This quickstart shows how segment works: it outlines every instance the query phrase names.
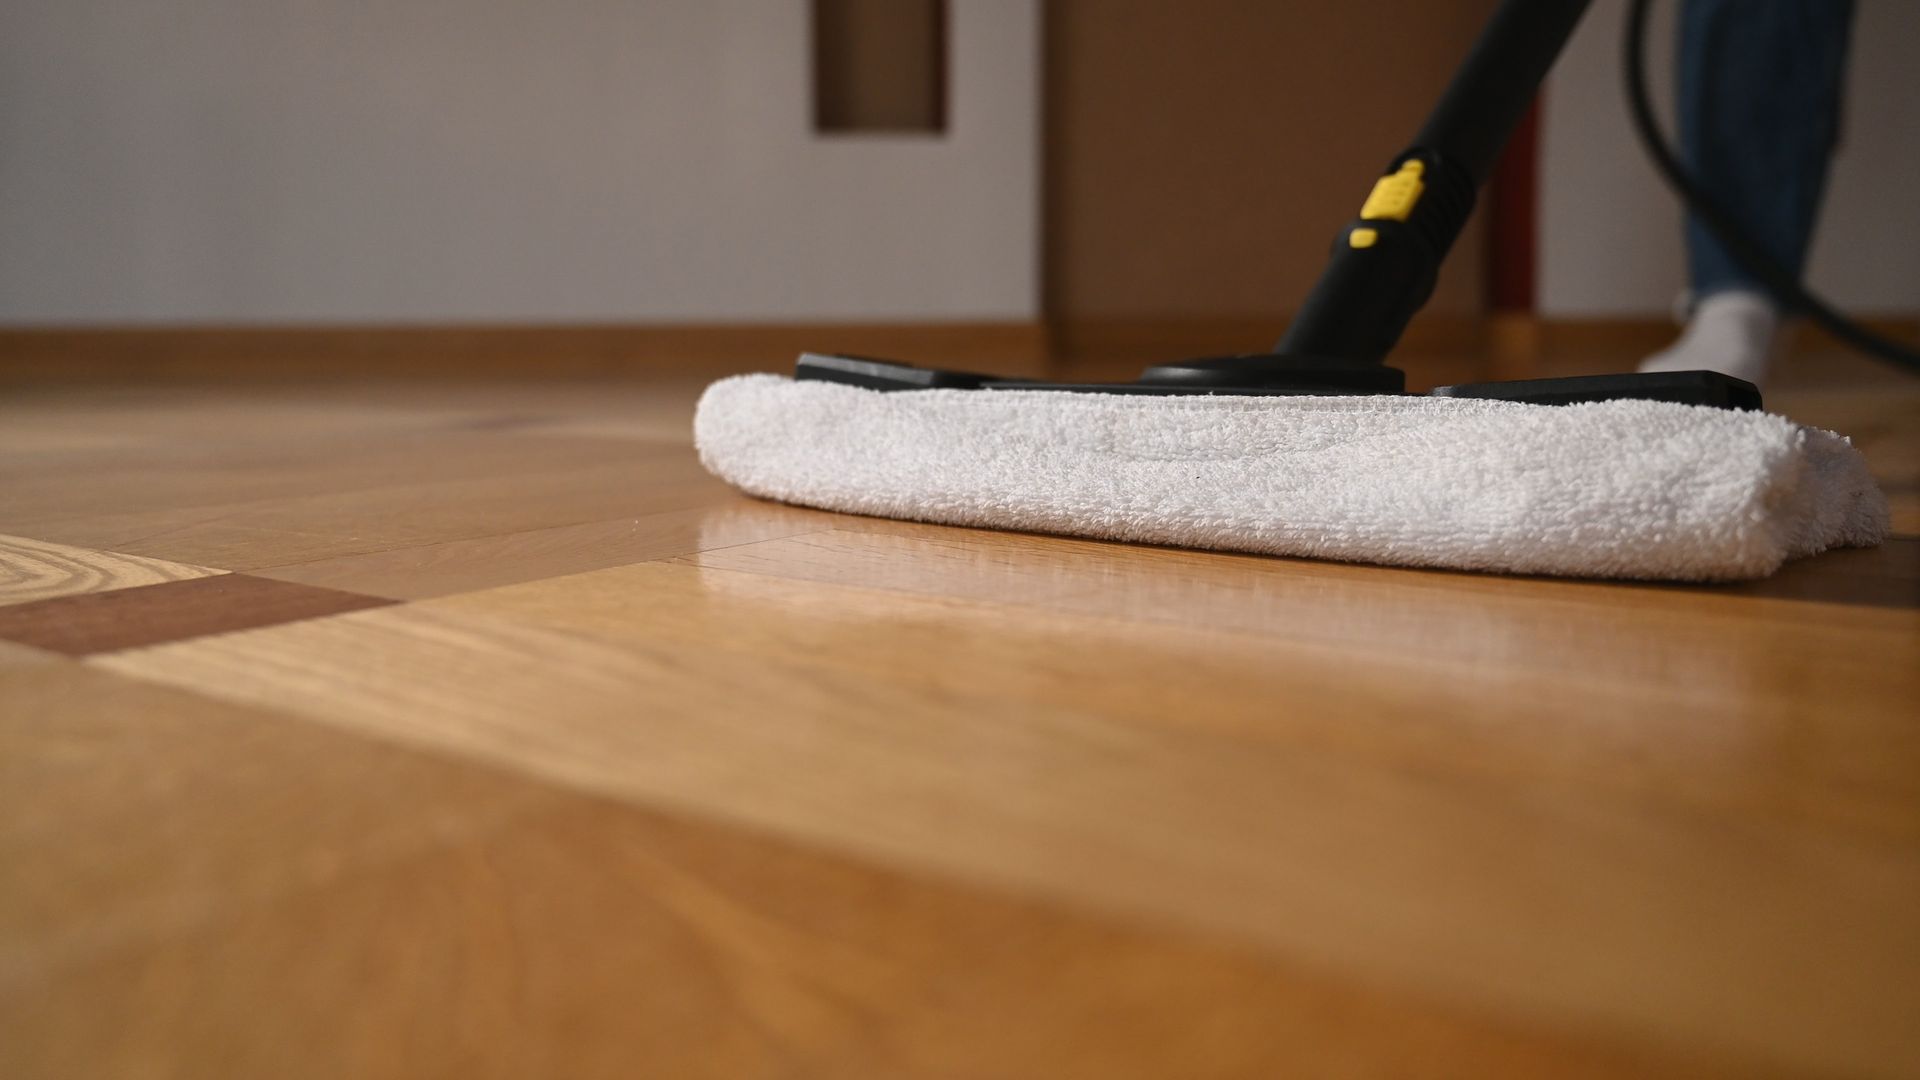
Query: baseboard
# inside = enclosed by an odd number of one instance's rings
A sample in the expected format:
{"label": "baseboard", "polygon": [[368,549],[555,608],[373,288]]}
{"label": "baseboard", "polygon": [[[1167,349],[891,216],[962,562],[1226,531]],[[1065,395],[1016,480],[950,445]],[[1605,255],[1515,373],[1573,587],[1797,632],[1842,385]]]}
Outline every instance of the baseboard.
{"label": "baseboard", "polygon": [[[707,377],[734,371],[787,370],[798,351],[821,350],[895,358],[1014,375],[1129,379],[1143,364],[1170,358],[1233,354],[1267,349],[1287,322],[1285,316],[1067,320],[1059,321],[724,324],[349,326],[0,326],[0,383],[193,380],[305,380],[342,378],[591,377],[673,374]],[[1671,321],[1657,318],[1572,319],[1520,314],[1477,315],[1429,313],[1414,320],[1394,357],[1416,388],[1446,382],[1629,369],[1637,359],[1668,344],[1676,332]],[[1841,357],[1844,347],[1813,326],[1800,326],[1793,337],[1791,371],[1826,369],[1850,374],[1865,367]],[[1897,339],[1920,342],[1920,317],[1897,315],[1866,319],[1867,325]]]}
{"label": "baseboard", "polygon": [[0,327],[0,380],[13,383],[124,380],[301,380],[343,378],[584,377],[671,373],[710,376],[735,371],[789,369],[797,352],[819,350],[897,357],[1014,375],[1040,375],[1047,369],[1048,335],[1041,322],[954,322],[738,324],[339,326],[104,326]]}

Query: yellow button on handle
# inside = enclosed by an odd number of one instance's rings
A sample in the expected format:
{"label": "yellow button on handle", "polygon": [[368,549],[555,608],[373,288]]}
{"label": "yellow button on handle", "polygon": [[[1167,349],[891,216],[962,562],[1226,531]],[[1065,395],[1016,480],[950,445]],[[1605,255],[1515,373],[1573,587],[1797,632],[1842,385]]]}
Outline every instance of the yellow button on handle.
{"label": "yellow button on handle", "polygon": [[1361,249],[1368,248],[1374,245],[1378,238],[1378,233],[1374,228],[1354,228],[1349,234],[1348,240],[1350,248]]}
{"label": "yellow button on handle", "polygon": [[1397,171],[1378,179],[1360,213],[1361,219],[1406,221],[1424,190],[1424,163],[1415,159],[1403,163]]}

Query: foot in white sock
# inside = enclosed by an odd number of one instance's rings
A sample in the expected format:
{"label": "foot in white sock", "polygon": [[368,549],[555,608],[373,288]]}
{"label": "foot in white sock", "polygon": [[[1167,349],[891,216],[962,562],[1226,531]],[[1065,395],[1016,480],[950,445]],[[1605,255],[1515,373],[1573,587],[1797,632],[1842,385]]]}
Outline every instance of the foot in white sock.
{"label": "foot in white sock", "polygon": [[1698,302],[1679,340],[1667,349],[1646,359],[1638,366],[1641,372],[1713,370],[1760,385],[1765,379],[1780,326],[1779,313],[1767,296],[1753,291],[1731,290],[1713,293]]}

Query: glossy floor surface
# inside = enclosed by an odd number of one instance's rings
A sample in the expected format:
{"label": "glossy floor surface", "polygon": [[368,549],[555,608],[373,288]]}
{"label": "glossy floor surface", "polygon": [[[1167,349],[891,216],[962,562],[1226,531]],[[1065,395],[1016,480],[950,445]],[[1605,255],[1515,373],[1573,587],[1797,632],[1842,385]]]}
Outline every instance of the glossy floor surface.
{"label": "glossy floor surface", "polygon": [[1047,1077],[1914,1075],[1920,1065],[1920,395],[1907,388],[1801,390],[1776,406],[1856,436],[1894,499],[1898,538],[1877,550],[1829,553],[1753,586],[1706,588],[1500,578],[1198,553],[840,517],[747,500],[702,473],[687,438],[694,383],[22,389],[0,398],[0,1076],[11,1077]]}

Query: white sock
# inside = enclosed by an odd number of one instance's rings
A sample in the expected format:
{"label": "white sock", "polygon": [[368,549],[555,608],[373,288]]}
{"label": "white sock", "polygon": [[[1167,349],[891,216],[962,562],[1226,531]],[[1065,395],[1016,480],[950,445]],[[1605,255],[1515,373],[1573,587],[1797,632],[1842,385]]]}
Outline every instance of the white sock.
{"label": "white sock", "polygon": [[1711,294],[1697,303],[1680,338],[1675,344],[1641,362],[1640,372],[1661,372],[1695,370],[1713,370],[1760,385],[1766,377],[1780,326],[1780,315],[1770,299],[1757,291],[1729,290]]}

